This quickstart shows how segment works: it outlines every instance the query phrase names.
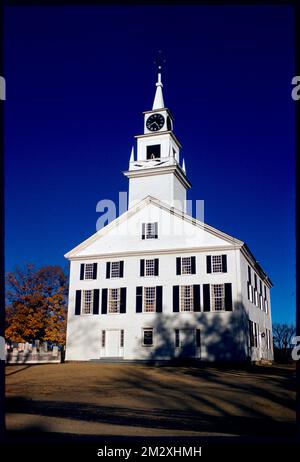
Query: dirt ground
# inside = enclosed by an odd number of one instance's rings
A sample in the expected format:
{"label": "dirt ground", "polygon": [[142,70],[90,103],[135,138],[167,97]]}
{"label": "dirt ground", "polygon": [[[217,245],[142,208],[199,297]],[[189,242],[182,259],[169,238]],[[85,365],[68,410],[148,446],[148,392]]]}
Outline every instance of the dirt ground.
{"label": "dirt ground", "polygon": [[293,438],[295,431],[295,369],[291,366],[256,367],[251,369],[220,368],[208,366],[194,367],[179,367],[124,364],[75,363],[66,364],[32,365],[22,365],[6,366],[6,422],[8,433],[12,435],[28,432],[84,436],[90,435],[129,436],[227,436]]}

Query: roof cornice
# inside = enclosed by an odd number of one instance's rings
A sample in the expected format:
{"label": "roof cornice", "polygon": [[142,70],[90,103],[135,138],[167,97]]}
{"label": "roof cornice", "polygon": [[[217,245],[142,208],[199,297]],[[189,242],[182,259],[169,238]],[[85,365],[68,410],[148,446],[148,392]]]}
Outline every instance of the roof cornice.
{"label": "roof cornice", "polygon": [[123,171],[123,173],[126,177],[131,178],[144,177],[149,176],[162,175],[166,174],[173,173],[186,189],[191,188],[191,184],[178,164],[175,165],[149,168],[142,168],[138,170],[131,170]]}
{"label": "roof cornice", "polygon": [[139,138],[156,137],[163,135],[169,134],[173,140],[178,146],[178,147],[182,148],[182,146],[178,139],[172,131],[165,130],[165,131],[156,132],[143,134],[141,135],[135,135],[134,138],[139,139]]}
{"label": "roof cornice", "polygon": [[245,242],[241,248],[242,253],[249,263],[256,271],[265,284],[270,288],[274,286],[271,280],[265,272],[252,253],[248,247],[246,243]]}
{"label": "roof cornice", "polygon": [[241,245],[234,244],[236,245],[229,245],[208,247],[193,247],[183,248],[161,249],[148,250],[136,251],[132,251],[114,252],[103,254],[95,254],[80,256],[74,256],[69,259],[73,261],[91,259],[89,260],[100,259],[128,257],[143,256],[167,255],[176,253],[177,254],[183,253],[188,254],[193,253],[221,251],[233,251],[241,248]]}
{"label": "roof cornice", "polygon": [[166,111],[171,118],[173,122],[175,120],[173,115],[170,110],[171,109],[169,109],[165,107],[165,108],[149,110],[150,111],[144,111],[143,114],[144,115],[157,112],[160,113],[158,112],[163,112]]}

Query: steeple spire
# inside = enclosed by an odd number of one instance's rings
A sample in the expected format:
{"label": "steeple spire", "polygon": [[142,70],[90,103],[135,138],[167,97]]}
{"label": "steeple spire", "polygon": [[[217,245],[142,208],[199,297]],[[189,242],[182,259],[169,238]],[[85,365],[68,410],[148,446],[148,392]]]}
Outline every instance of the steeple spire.
{"label": "steeple spire", "polygon": [[161,55],[161,51],[159,51],[156,59],[155,64],[157,65],[157,69],[158,75],[156,86],[156,91],[152,109],[154,110],[156,109],[160,109],[164,108],[164,102],[162,89],[163,85],[161,79],[161,75],[162,63],[166,61],[164,60],[163,60]]}

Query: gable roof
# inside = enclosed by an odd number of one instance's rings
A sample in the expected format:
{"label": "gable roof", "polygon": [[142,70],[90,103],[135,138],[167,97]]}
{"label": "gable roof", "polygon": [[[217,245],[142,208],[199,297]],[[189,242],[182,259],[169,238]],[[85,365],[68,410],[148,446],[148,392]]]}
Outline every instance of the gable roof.
{"label": "gable roof", "polygon": [[198,227],[214,236],[226,241],[228,244],[232,245],[236,248],[240,248],[244,256],[255,269],[263,280],[271,287],[273,284],[255,258],[246,244],[242,241],[207,224],[198,220],[176,208],[170,206],[160,200],[148,195],[142,200],[111,222],[106,226],[92,235],[74,248],[65,254],[65,258],[70,259],[76,258],[79,253],[102,237],[104,236],[120,224],[136,214],[141,210],[150,204],[151,204],[189,223],[194,226]]}
{"label": "gable roof", "polygon": [[131,217],[136,214],[142,209],[148,205],[151,204],[162,209],[171,214],[195,226],[200,227],[209,233],[230,243],[241,247],[245,243],[209,225],[194,218],[178,209],[169,206],[163,202],[151,196],[147,196],[142,200],[111,222],[105,227],[98,231],[71,250],[64,255],[68,259],[75,257],[77,253],[83,250],[94,242],[110,232],[114,228]]}

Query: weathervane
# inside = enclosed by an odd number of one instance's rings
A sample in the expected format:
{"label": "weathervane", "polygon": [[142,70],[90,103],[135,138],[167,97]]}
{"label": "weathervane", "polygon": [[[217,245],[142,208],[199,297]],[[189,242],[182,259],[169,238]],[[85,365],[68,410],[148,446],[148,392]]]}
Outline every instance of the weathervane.
{"label": "weathervane", "polygon": [[163,57],[162,52],[160,49],[157,53],[156,59],[155,59],[154,63],[155,63],[157,67],[158,73],[161,73],[162,66],[166,61]]}

